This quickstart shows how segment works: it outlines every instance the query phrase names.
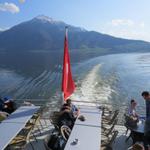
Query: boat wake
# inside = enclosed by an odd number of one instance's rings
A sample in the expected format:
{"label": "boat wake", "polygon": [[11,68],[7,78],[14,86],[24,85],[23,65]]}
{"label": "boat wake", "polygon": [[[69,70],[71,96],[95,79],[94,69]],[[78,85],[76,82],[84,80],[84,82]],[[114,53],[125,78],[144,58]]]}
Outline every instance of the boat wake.
{"label": "boat wake", "polygon": [[102,78],[100,74],[102,66],[102,64],[98,64],[94,66],[84,78],[85,79],[81,79],[81,81],[78,81],[77,86],[76,92],[72,95],[72,99],[74,100],[81,101],[86,101],[95,102],[100,104],[101,103],[108,103],[111,98],[112,93],[115,92],[111,87],[110,80],[109,81]]}

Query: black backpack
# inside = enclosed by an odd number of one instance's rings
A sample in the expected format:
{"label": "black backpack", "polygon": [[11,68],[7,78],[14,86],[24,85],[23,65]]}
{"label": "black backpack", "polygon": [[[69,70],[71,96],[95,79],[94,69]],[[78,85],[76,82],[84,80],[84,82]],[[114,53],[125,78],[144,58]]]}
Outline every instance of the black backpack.
{"label": "black backpack", "polygon": [[66,142],[62,136],[58,134],[52,134],[48,142],[48,147],[52,149],[53,150],[63,150],[65,146]]}

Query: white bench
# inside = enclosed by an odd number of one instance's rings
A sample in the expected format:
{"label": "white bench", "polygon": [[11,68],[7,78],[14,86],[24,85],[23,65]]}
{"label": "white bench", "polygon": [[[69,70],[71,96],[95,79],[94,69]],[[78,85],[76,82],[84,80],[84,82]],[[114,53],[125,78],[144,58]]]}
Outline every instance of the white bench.
{"label": "white bench", "polygon": [[65,150],[100,150],[101,140],[101,117],[102,111],[99,109],[95,107],[96,108],[91,107],[93,108],[87,107],[86,109],[85,105],[83,109],[81,106],[80,111],[80,115],[82,115],[85,117],[85,121],[80,121],[78,118],[76,121],[69,138],[65,147]]}
{"label": "white bench", "polygon": [[28,121],[30,120],[34,113],[38,111],[40,107],[38,106],[24,106],[20,107],[5,120],[1,123],[0,124],[0,150],[2,150],[7,147],[7,146],[25,126]]}

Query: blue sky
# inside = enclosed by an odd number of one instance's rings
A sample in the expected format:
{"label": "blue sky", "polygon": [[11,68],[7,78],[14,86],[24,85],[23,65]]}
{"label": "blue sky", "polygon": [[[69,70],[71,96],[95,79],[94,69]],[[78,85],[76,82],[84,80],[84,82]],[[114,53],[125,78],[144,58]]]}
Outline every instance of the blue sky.
{"label": "blue sky", "polygon": [[56,20],[60,20],[72,25],[82,27],[88,30],[92,30],[108,34],[119,37],[125,38],[136,39],[140,39],[150,41],[150,28],[149,30],[150,22],[150,0],[0,0],[0,30],[4,30],[24,21],[29,20],[41,14],[51,17]]}

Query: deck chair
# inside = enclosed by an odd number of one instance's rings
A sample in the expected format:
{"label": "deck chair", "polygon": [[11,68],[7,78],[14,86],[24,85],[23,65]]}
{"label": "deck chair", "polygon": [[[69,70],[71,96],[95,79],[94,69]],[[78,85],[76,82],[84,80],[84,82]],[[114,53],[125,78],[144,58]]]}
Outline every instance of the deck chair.
{"label": "deck chair", "polygon": [[[34,122],[28,122],[24,128],[22,132],[24,133],[27,129],[28,132],[28,130],[32,130],[33,131],[34,130],[36,125],[36,121]],[[34,133],[32,131],[31,133],[32,139],[33,137],[36,142],[37,142],[37,139]],[[41,132],[39,128],[37,127],[36,127],[40,133],[41,135]]]}
{"label": "deck chair", "polygon": [[59,130],[58,121],[60,114],[60,112],[56,111],[55,111],[51,113],[50,118],[51,124],[54,125],[55,129],[58,130]]}
{"label": "deck chair", "polygon": [[120,113],[119,112],[118,108],[117,110],[113,111],[110,111],[110,114],[109,114],[102,116],[103,118],[107,120],[108,119],[112,118],[114,114]]}
{"label": "deck chair", "polygon": [[[31,119],[34,120],[36,120],[36,123],[39,123],[39,124],[43,130],[43,126],[40,120],[41,120],[41,117],[44,121],[46,125],[45,119],[43,118],[42,117],[44,109],[45,108],[40,108],[40,110],[33,115]],[[38,124],[36,124],[36,125],[37,125]]]}
{"label": "deck chair", "polygon": [[111,114],[112,112],[112,108],[110,107],[103,106],[102,108],[101,106],[102,112],[102,116],[107,116]]}
{"label": "deck chair", "polygon": [[102,135],[105,136],[109,136],[112,132],[114,129],[114,128],[118,121],[118,119],[115,119],[113,123],[109,128],[103,127],[102,128]]}
{"label": "deck chair", "polygon": [[[23,130],[23,131],[31,129],[32,130],[36,129],[34,128],[38,129],[39,133],[42,134],[40,128],[39,127],[40,117],[37,113],[32,116],[32,117],[27,123]],[[33,132],[32,131],[32,136],[37,143],[37,141],[36,136],[35,136]]]}
{"label": "deck chair", "polygon": [[111,116],[103,117],[102,118],[102,125],[105,124],[111,125],[113,122],[117,117],[119,113],[119,110],[115,110],[113,114]]}
{"label": "deck chair", "polygon": [[11,142],[8,147],[8,149],[13,149],[18,150],[16,149],[20,150],[25,148],[27,143],[29,142],[33,150],[34,150],[34,148],[31,142],[30,141],[30,136],[32,131],[32,127],[31,127],[27,129],[23,129]]}
{"label": "deck chair", "polygon": [[[36,113],[36,115],[35,113],[31,119],[31,123],[30,121],[31,125],[33,124],[35,129],[36,127],[41,135],[41,131],[40,128],[41,126],[42,130],[43,128],[42,124],[40,120],[41,119],[41,115],[38,113]],[[38,126],[40,125],[40,127]]]}
{"label": "deck chair", "polygon": [[127,119],[128,121],[128,116],[129,115],[125,114],[124,115],[125,120],[124,125],[126,128],[127,129],[125,134],[127,135],[128,131],[129,131],[129,127],[127,121],[128,123]]}
{"label": "deck chair", "polygon": [[115,141],[116,138],[118,134],[118,131],[113,131],[112,136],[107,138],[107,140],[103,140],[101,141],[102,145],[101,143],[101,148],[103,148],[105,150],[112,150],[112,145]]}

